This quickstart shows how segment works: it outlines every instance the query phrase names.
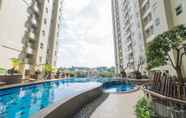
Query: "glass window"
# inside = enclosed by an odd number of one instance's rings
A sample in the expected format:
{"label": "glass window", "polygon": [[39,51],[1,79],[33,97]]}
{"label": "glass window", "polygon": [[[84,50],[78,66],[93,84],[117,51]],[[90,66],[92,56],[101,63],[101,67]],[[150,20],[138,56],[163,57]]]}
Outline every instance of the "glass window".
{"label": "glass window", "polygon": [[55,56],[57,56],[57,51],[55,51]]}
{"label": "glass window", "polygon": [[39,59],[40,63],[42,63],[42,56],[40,56]]}
{"label": "glass window", "polygon": [[45,35],[45,31],[43,29],[42,33],[44,37]]}
{"label": "glass window", "polygon": [[47,24],[47,19],[45,17],[44,22],[44,24]]}
{"label": "glass window", "polygon": [[42,43],[40,43],[40,48],[43,49],[44,48],[44,44]]}
{"label": "glass window", "polygon": [[46,13],[48,13],[48,8],[46,8]]}
{"label": "glass window", "polygon": [[0,10],[2,5],[2,0],[0,0]]}
{"label": "glass window", "polygon": [[179,16],[183,11],[182,4],[176,7],[176,15]]}
{"label": "glass window", "polygon": [[160,19],[158,18],[155,19],[155,24],[156,26],[160,25]]}

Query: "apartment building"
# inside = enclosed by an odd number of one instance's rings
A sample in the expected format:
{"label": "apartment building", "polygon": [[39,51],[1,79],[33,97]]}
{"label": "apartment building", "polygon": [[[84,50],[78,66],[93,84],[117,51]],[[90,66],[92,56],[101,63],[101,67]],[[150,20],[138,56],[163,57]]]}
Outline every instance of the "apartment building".
{"label": "apartment building", "polygon": [[119,74],[123,68],[123,51],[124,53],[123,48],[122,37],[121,33],[122,35],[121,28],[121,21],[120,23],[121,17],[121,8],[118,0],[112,0],[112,13],[113,29],[113,35],[114,43],[115,57],[116,71],[115,69],[116,74]]}
{"label": "apartment building", "polygon": [[8,69],[9,67],[10,69],[10,59],[13,58],[19,57],[22,51],[22,48],[24,45],[22,41],[24,36],[24,33],[26,29],[25,26],[25,22],[26,22],[29,15],[27,11],[28,6],[32,5],[31,4],[31,1],[25,2],[21,0],[11,1],[13,0],[0,0],[0,50],[1,54],[0,59],[0,67]]}
{"label": "apartment building", "polygon": [[[1,47],[4,54],[1,59],[0,62],[3,68],[10,68],[10,63],[9,65],[10,58],[19,58],[23,61],[22,70],[32,70],[33,73],[36,70],[42,70],[43,64],[47,64],[45,63],[56,65],[51,63],[53,62],[49,62],[47,57],[50,57],[50,60],[55,60],[56,63],[56,56],[52,56],[48,53],[50,49],[53,55],[53,52],[57,53],[57,47],[58,39],[59,29],[60,20],[61,14],[62,0],[18,0],[14,1],[8,0],[1,0],[0,15],[1,22],[0,25],[1,26],[0,31],[0,39],[2,39],[0,43],[0,49]],[[50,43],[54,41],[56,43]]]}
{"label": "apartment building", "polygon": [[141,16],[142,28],[144,35],[145,42],[148,43],[154,39],[154,37],[161,33],[166,31],[172,27],[171,13],[170,6],[170,1],[168,0],[139,0],[140,10]]}
{"label": "apartment building", "polygon": [[[186,26],[186,1],[184,0],[170,0],[171,4],[171,10],[172,14],[171,14],[172,16],[173,26],[178,26],[176,25],[185,24]],[[182,61],[183,59],[182,66],[182,71],[185,78],[186,76],[186,56],[183,56],[183,57]],[[182,43],[186,44],[186,40],[185,42]]]}
{"label": "apartment building", "polygon": [[63,0],[54,0],[53,2],[53,6],[52,15],[50,29],[50,34],[48,42],[47,55],[47,60],[46,58],[47,63],[53,65],[51,66],[56,66],[57,60],[57,55],[59,40],[60,29],[61,21],[62,8]]}
{"label": "apartment building", "polygon": [[[113,14],[118,10],[118,14],[119,20],[115,20],[113,20],[113,25],[117,23],[115,21],[120,22],[119,25],[114,25],[115,26],[114,31],[114,35],[119,34],[121,34],[121,42],[118,42],[119,38],[116,36],[114,36],[115,46],[115,53],[120,49],[119,45],[121,45],[122,57],[123,55],[122,60],[120,63],[121,64],[123,69],[124,69],[128,72],[133,72],[131,71],[137,70],[139,63],[143,64],[139,71],[143,72],[145,69],[145,46],[154,39],[157,35],[169,30],[170,29],[180,24],[186,24],[186,19],[185,21],[186,15],[186,1],[184,0],[120,0],[116,2],[116,0],[112,0],[112,4],[116,3],[119,5],[113,5],[113,7],[120,6],[116,9],[117,8],[112,8],[112,10]],[[184,65],[183,69],[185,72],[186,68],[186,62],[182,64]],[[173,69],[170,69],[170,66],[167,66],[166,69],[168,68],[172,72]],[[116,14],[115,16],[114,14],[112,19],[116,19]],[[117,53],[116,55],[115,55],[117,60],[119,57]],[[118,65],[116,62],[116,66],[118,69]],[[116,29],[120,28],[120,30],[119,31]]]}
{"label": "apartment building", "polygon": [[[185,21],[186,15],[186,1],[184,0],[139,0],[139,2],[141,10],[140,9],[141,15],[141,20],[143,28],[144,36],[144,38],[146,45],[153,40],[155,36],[169,30],[174,27],[181,24],[186,24],[186,19]],[[159,69],[165,69],[170,71],[172,73],[170,74],[176,75],[176,74],[174,70],[169,63],[167,66],[164,66]],[[186,61],[183,61],[183,69],[182,67],[183,73],[186,73]],[[174,58],[174,54],[172,52],[172,58]],[[184,59],[182,60],[185,60],[186,58],[184,57],[183,57]],[[186,75],[185,76],[186,78]]]}
{"label": "apartment building", "polygon": [[[140,20],[140,14],[139,10],[140,10],[137,0],[132,0],[134,1],[128,0],[122,0],[122,35],[124,36],[122,36],[124,52],[123,51],[124,59],[124,69],[129,73],[134,71],[138,69],[138,65],[143,63],[145,61],[144,44],[143,34],[142,30],[142,26]],[[140,71],[143,71],[143,68],[140,68]]]}
{"label": "apartment building", "polygon": [[[116,61],[116,68],[118,68],[119,72],[123,69],[128,73],[132,72],[138,69],[138,65],[143,62],[145,62],[144,43],[142,28],[142,26],[140,16],[140,8],[137,0],[122,0],[116,1],[118,0],[112,0],[112,6],[113,4],[112,13],[115,14],[117,13],[117,18],[116,15],[113,15],[114,32],[115,50],[115,56],[116,60],[121,58],[119,65],[118,62],[120,61]],[[143,71],[144,70],[142,66],[139,71]],[[117,50],[120,50],[121,55],[119,55],[119,51]],[[116,6],[117,6],[117,8],[113,8]]]}
{"label": "apartment building", "polygon": [[186,1],[184,0],[170,0],[171,2],[171,11],[172,9],[171,13],[172,11],[173,22],[174,26],[176,26],[182,24],[186,24],[186,19],[185,21],[186,17]]}

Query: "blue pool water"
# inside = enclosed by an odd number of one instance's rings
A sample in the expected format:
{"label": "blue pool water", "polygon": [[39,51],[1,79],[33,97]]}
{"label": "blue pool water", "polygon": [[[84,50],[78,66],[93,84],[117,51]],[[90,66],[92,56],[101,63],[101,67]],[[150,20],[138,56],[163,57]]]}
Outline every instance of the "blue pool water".
{"label": "blue pool water", "polygon": [[125,92],[129,92],[135,89],[135,86],[133,84],[129,83],[122,82],[116,81],[112,81],[114,82],[107,82],[103,84],[104,91],[108,93],[116,93]]}
{"label": "blue pool water", "polygon": [[78,92],[80,92],[84,90],[99,84],[99,83],[85,81],[72,79],[68,79],[70,80],[65,80],[49,82],[40,84],[31,85],[22,87],[18,87],[9,89],[0,90],[0,118],[28,118],[42,109],[45,108],[50,105],[59,100],[61,100]]}

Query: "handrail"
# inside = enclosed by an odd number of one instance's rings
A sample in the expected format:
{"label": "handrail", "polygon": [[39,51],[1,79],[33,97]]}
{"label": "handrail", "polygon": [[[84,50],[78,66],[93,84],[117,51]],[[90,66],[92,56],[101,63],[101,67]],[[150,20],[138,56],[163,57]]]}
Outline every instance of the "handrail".
{"label": "handrail", "polygon": [[162,99],[169,100],[174,102],[186,104],[186,100],[183,100],[171,97],[165,96],[153,91],[146,89],[143,87],[141,87],[144,92],[148,93],[153,96],[158,97]]}

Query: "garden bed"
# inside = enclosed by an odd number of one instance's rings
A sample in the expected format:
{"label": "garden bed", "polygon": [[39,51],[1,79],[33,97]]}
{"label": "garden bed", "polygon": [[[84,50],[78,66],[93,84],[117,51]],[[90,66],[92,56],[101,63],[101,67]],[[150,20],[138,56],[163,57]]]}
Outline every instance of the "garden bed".
{"label": "garden bed", "polygon": [[9,84],[14,84],[21,83],[22,79],[22,75],[0,75],[0,82],[4,83],[8,85]]}

